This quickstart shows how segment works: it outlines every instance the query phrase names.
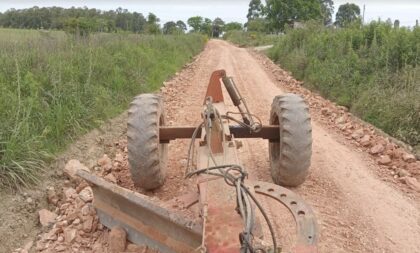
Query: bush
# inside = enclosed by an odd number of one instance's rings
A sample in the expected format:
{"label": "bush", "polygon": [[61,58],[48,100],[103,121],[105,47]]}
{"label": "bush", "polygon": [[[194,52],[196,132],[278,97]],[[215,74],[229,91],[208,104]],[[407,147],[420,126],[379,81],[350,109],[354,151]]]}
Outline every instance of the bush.
{"label": "bush", "polygon": [[75,137],[99,125],[102,121],[113,117],[127,109],[129,103],[136,94],[154,91],[159,88],[163,81],[172,75],[204,47],[203,37],[196,35],[168,36],[154,36],[110,34],[99,34],[75,40],[73,36],[67,37],[63,32],[43,33],[31,31],[0,30],[0,114],[0,181],[3,185],[10,186],[34,182],[44,166],[44,162],[53,154],[62,149]]}
{"label": "bush", "polygon": [[324,96],[342,105],[349,107],[354,114],[380,128],[389,134],[415,146],[420,144],[420,28],[409,29],[405,28],[393,28],[389,23],[373,22],[367,26],[342,29],[326,28],[308,23],[304,29],[289,30],[286,35],[281,37],[275,45],[268,53],[271,58],[293,73],[298,78],[305,81],[305,85],[319,92]]}

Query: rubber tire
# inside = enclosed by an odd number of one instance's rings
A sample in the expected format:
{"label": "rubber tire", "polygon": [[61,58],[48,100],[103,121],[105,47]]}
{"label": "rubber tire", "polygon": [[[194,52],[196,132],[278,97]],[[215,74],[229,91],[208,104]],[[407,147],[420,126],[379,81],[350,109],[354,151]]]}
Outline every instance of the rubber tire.
{"label": "rubber tire", "polygon": [[168,152],[168,144],[160,144],[159,137],[159,125],[165,125],[165,116],[162,98],[155,94],[142,94],[135,97],[129,108],[128,115],[127,133],[128,153],[128,160],[132,179],[135,185],[148,190],[156,189],[164,184]]}
{"label": "rubber tire", "polygon": [[293,187],[298,186],[304,182],[308,174],[311,161],[312,149],[312,134],[311,121],[308,107],[303,98],[295,94],[287,93],[287,94],[276,96],[273,101],[270,116],[270,124],[273,125],[279,124],[280,138],[277,142],[270,141],[269,146],[269,152],[272,178],[275,183],[284,186],[289,186]]}

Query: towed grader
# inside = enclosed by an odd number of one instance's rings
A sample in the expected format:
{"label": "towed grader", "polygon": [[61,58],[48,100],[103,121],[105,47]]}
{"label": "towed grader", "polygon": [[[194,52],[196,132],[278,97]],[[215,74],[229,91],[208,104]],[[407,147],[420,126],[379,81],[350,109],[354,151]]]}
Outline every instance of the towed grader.
{"label": "towed grader", "polygon": [[[280,202],[290,211],[296,222],[296,240],[291,252],[317,252],[318,231],[315,217],[310,207],[296,194],[282,186],[297,186],[304,182],[310,165],[312,139],[310,118],[307,106],[301,97],[293,94],[280,95],[274,98],[271,110],[269,125],[263,125],[256,115],[251,114],[244,99],[240,94],[232,78],[227,76],[225,70],[217,70],[211,76],[201,113],[202,123],[197,126],[180,127],[166,125],[162,98],[154,94],[143,94],[136,97],[130,106],[127,132],[129,164],[133,182],[138,186],[149,190],[157,188],[164,184],[167,162],[168,142],[177,139],[191,139],[185,178],[195,178],[195,191],[176,199],[182,202],[184,208],[197,210],[194,217],[188,217],[172,210],[165,208],[141,194],[108,182],[85,171],[79,171],[78,174],[92,185],[94,196],[94,204],[101,222],[108,227],[121,226],[126,230],[130,241],[163,252],[241,252],[245,253],[260,252],[281,252],[281,247],[277,241],[276,230],[273,224],[273,217],[266,213],[261,202],[265,197]],[[268,140],[271,175],[276,184],[264,182],[248,180],[247,171],[240,163],[236,151],[240,146],[237,140],[242,138],[260,138]],[[222,83],[238,111],[229,113],[224,102]],[[262,238],[262,227],[268,230],[269,238]],[[261,241],[269,242],[264,245]]]}

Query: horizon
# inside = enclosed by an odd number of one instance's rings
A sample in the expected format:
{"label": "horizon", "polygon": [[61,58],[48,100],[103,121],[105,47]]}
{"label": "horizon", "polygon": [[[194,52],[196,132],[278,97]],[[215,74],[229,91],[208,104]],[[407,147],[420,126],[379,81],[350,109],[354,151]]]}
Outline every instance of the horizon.
{"label": "horizon", "polygon": [[[156,0],[152,2],[142,1],[130,1],[130,0],[114,2],[109,0],[101,1],[96,0],[86,1],[77,0],[63,1],[57,1],[51,0],[43,1],[37,0],[33,1],[23,0],[19,0],[11,2],[0,2],[0,12],[3,13],[10,9],[24,9],[36,6],[41,7],[55,7],[69,8],[73,7],[78,8],[95,8],[104,11],[115,10],[119,7],[126,9],[131,12],[139,12],[146,16],[149,13],[154,13],[160,20],[160,25],[170,21],[183,20],[185,23],[191,16],[200,16],[207,17],[213,20],[217,17],[219,17],[226,22],[236,22],[245,23],[247,20],[246,16],[248,11],[249,0],[234,0],[228,1],[218,0],[214,0],[210,3],[202,0],[180,0],[175,3],[169,0]],[[380,19],[385,22],[388,18],[393,21],[399,19],[401,26],[413,27],[416,23],[416,20],[420,19],[420,3],[412,0],[403,0],[396,4],[392,1],[383,1],[375,0],[371,1],[363,0],[350,1],[358,5],[363,13],[364,4],[366,8],[365,15],[365,23]],[[349,1],[342,0],[334,1],[334,12],[331,19],[335,21],[335,15],[340,5]]]}

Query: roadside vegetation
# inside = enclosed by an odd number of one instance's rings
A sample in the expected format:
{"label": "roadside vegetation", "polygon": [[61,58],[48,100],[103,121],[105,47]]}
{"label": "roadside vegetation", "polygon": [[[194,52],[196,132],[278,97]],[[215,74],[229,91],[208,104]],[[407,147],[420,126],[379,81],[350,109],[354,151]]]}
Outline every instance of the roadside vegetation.
{"label": "roadside vegetation", "polygon": [[70,36],[63,32],[52,32],[48,31],[0,29],[0,119],[0,184],[7,187],[35,182],[46,161],[76,137],[99,125],[105,120],[115,116],[128,108],[129,103],[137,93],[156,91],[163,82],[177,71],[196,54],[202,50],[205,41],[203,36],[194,34],[190,35],[145,35],[100,33],[84,37]]}
{"label": "roadside vegetation", "polygon": [[420,152],[420,28],[417,24],[411,28],[401,27],[399,20],[375,21],[368,24],[363,24],[360,7],[352,3],[347,3],[339,6],[334,23],[332,17],[334,4],[332,0],[313,0],[303,1],[271,0],[264,3],[260,0],[251,0],[247,17],[248,21],[241,30],[225,33],[224,38],[238,45],[249,46],[275,44],[267,53],[269,57],[284,68],[292,72],[294,77],[304,81],[304,85],[331,100],[350,109],[354,114],[381,129],[385,132],[413,146]]}
{"label": "roadside vegetation", "polygon": [[392,135],[414,146],[420,145],[420,27],[412,29],[394,27],[392,23],[378,22],[373,22],[362,27],[358,25],[341,29],[326,28],[318,25],[307,24],[305,28],[290,30],[283,36],[279,40],[269,52],[269,56],[287,70],[291,71],[296,78],[304,81],[306,86],[321,93],[321,95],[349,108],[356,115]]}
{"label": "roadside vegetation", "polygon": [[265,45],[270,45],[274,44],[279,36],[277,35],[266,34],[264,33],[254,31],[252,32],[247,32],[240,30],[231,30],[233,31],[228,31],[224,33],[223,38],[228,41],[232,42],[232,43],[241,47],[253,47]]}

